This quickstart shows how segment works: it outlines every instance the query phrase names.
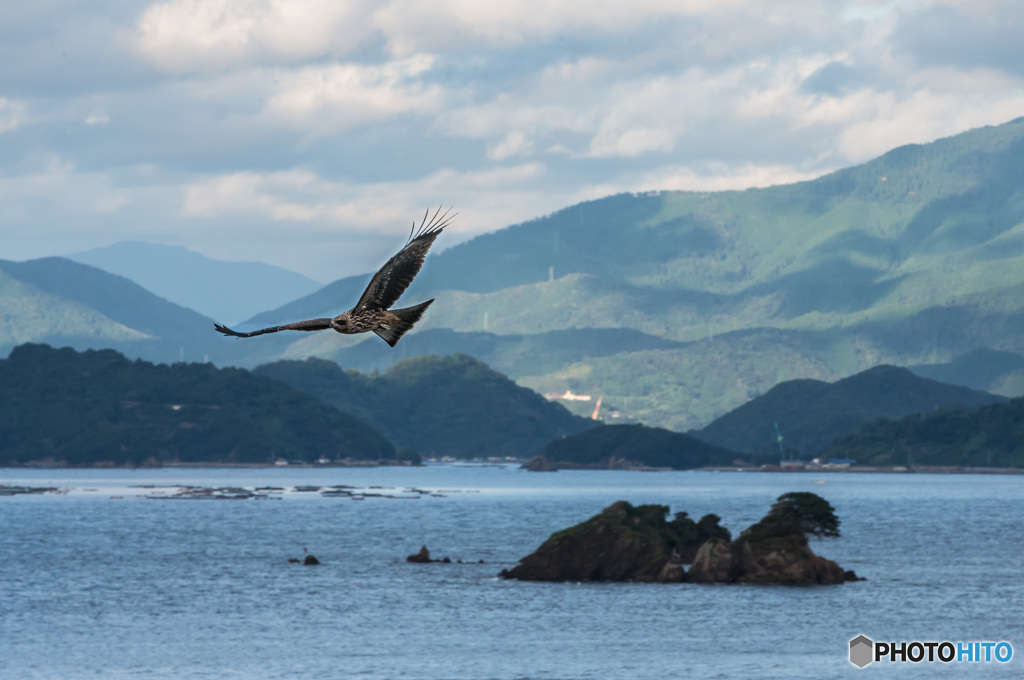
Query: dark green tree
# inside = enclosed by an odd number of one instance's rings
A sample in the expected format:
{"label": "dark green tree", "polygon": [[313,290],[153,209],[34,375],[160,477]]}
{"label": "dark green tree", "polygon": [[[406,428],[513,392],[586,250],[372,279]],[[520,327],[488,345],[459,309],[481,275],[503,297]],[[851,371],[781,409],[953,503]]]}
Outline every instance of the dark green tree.
{"label": "dark green tree", "polygon": [[791,492],[779,496],[762,522],[771,522],[781,526],[790,527],[803,534],[821,537],[840,537],[839,527],[840,521],[836,515],[834,507],[822,497],[810,492]]}

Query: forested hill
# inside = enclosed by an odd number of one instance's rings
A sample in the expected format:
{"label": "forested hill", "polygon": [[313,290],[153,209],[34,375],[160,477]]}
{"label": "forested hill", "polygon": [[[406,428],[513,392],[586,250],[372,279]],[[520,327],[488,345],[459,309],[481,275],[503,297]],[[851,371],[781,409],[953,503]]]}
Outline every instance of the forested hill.
{"label": "forested hill", "polygon": [[831,458],[850,458],[862,465],[930,465],[1008,468],[1024,468],[1024,397],[967,411],[945,411],[923,415],[916,415],[897,420],[882,420],[869,424],[856,433],[837,440],[822,455]]}
{"label": "forested hill", "polygon": [[576,435],[552,441],[541,452],[545,465],[554,468],[578,467],[598,469],[630,468],[637,466],[683,470],[706,466],[731,465],[736,457],[734,452],[707,443],[686,434],[634,424],[597,427]]}
{"label": "forested hill", "polygon": [[256,368],[256,373],[277,379],[310,393],[326,403],[362,418],[382,432],[400,447],[411,447],[425,456],[451,456],[456,458],[509,457],[521,458],[535,455],[550,441],[594,427],[594,421],[574,416],[560,405],[516,384],[505,376],[490,369],[487,365],[468,356],[457,354],[443,357],[427,355],[399,361],[384,374],[369,376],[353,371],[344,371],[335,363],[317,359],[278,362]]}
{"label": "forested hill", "polygon": [[376,459],[396,457],[395,447],[370,426],[288,385],[238,369],[218,369],[208,364],[155,365],[142,361],[131,361],[113,350],[79,352],[29,344],[16,347],[7,360],[0,360],[0,465],[39,463],[75,465],[134,465],[182,462],[272,463],[278,458],[311,462],[323,456],[329,459]]}
{"label": "forested hill", "polygon": [[912,414],[922,414],[941,409],[970,409],[1007,400],[1003,397],[920,377],[906,369],[892,366],[878,366],[848,378],[831,383],[814,380],[797,380],[784,382],[692,434],[704,441],[745,453],[777,455],[779,451],[777,435],[782,434],[784,447],[804,457],[813,457],[839,437],[856,432],[861,426],[881,418],[896,419]]}

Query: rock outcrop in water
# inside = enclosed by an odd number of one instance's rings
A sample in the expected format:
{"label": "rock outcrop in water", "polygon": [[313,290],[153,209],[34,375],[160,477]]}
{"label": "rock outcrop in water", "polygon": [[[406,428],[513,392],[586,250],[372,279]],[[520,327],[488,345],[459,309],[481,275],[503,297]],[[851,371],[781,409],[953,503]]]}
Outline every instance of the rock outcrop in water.
{"label": "rock outcrop in water", "polygon": [[717,516],[709,515],[696,523],[680,512],[670,521],[666,519],[669,510],[667,506],[655,505],[634,506],[624,501],[618,501],[587,521],[553,535],[533,553],[522,559],[515,568],[501,572],[503,578],[540,581],[630,581],[667,583],[684,581],[685,575],[683,566],[696,552],[697,548],[712,535],[729,540],[728,531],[719,525]]}
{"label": "rock outcrop in water", "polygon": [[[618,501],[587,521],[554,534],[535,552],[522,559],[515,568],[501,572],[503,578],[542,581],[627,581],[669,583],[748,583],[794,585],[836,584],[859,579],[851,570],[846,572],[834,562],[816,555],[809,548],[807,536],[839,537],[839,521],[831,504],[812,493],[790,493],[779,497],[766,516],[745,531],[733,542],[716,515],[707,515],[696,523],[682,512],[667,521],[668,507],[657,505],[634,506],[624,501]],[[690,572],[685,572],[683,564],[691,564]]]}
{"label": "rock outcrop in water", "polygon": [[688,574],[689,580],[698,583],[749,583],[795,585],[838,584],[850,580],[858,580],[853,572],[846,572],[835,562],[816,555],[809,548],[807,534],[825,537],[839,537],[839,521],[832,506],[822,498],[812,493],[801,492],[781,495],[767,515],[742,533],[734,542],[713,539],[702,545]]}
{"label": "rock outcrop in water", "polygon": [[428,549],[425,545],[421,547],[420,552],[407,556],[406,561],[412,563],[433,563],[438,562],[445,563],[449,563],[452,561],[448,556],[441,559],[432,559]]}

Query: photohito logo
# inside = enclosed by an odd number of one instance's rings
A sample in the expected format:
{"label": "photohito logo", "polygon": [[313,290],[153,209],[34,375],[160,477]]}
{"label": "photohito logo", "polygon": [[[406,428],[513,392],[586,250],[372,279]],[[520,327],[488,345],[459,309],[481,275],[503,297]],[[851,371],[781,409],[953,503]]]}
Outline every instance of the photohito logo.
{"label": "photohito logo", "polygon": [[887,661],[893,663],[899,662],[984,663],[996,662],[1005,663],[1011,660],[1013,653],[1012,645],[1005,641],[994,642],[990,641],[954,642],[949,641],[935,642],[910,641],[894,642],[875,642],[863,635],[859,635],[849,641],[849,662],[862,669],[873,662]]}

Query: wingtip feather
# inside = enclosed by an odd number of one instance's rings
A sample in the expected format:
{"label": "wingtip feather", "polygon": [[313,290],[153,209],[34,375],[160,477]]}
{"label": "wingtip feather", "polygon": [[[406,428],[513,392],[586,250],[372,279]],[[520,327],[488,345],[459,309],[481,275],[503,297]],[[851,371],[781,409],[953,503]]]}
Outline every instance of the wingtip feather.
{"label": "wingtip feather", "polygon": [[215,330],[221,333],[226,336],[239,337],[243,337],[243,335],[223,325],[215,323],[214,326]]}
{"label": "wingtip feather", "polygon": [[449,207],[442,215],[441,211],[444,206],[440,206],[435,210],[433,215],[430,214],[430,209],[428,208],[418,227],[414,221],[407,244],[419,238],[426,236],[439,234],[459,213],[452,213],[453,207]]}

